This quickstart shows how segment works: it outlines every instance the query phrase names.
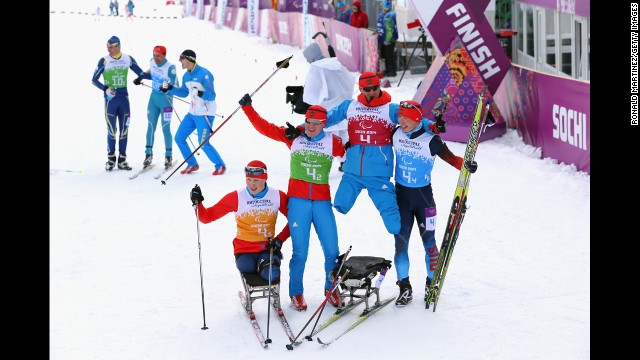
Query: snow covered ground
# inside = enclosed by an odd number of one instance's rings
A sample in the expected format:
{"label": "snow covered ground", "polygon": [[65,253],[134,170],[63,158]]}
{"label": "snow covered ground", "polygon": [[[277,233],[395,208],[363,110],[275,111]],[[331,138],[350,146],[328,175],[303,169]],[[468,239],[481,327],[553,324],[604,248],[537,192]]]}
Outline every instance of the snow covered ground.
{"label": "snow covered ground", "polygon": [[[213,166],[202,152],[197,156],[201,169],[193,175],[174,174],[163,185],[152,177],[160,166],[132,181],[126,171],[105,172],[106,140],[102,93],[89,82],[99,58],[106,54],[105,41],[112,35],[120,36],[123,52],[132,55],[146,70],[154,45],[166,45],[169,59],[183,76],[177,57],[184,49],[194,49],[199,63],[214,74],[219,115],[230,116],[244,93],[252,93],[275,69],[275,62],[293,54],[290,68],[279,71],[253,98],[256,110],[272,123],[302,122],[285,102],[285,85],[302,85],[308,66],[301,50],[226,29],[216,30],[213,24],[192,19],[144,19],[159,1],[137,0],[134,21],[103,16],[99,21],[89,15],[51,13],[50,24],[50,358],[57,360],[84,359],[253,359],[263,356],[321,359],[339,357],[433,359],[590,359],[590,176],[550,159],[540,159],[540,151],[524,144],[513,129],[502,137],[480,143],[476,158],[480,168],[470,181],[469,206],[436,313],[424,309],[422,285],[425,277],[424,254],[417,231],[412,234],[410,254],[414,301],[406,308],[387,307],[329,347],[306,341],[291,352],[284,347],[288,342],[275,315],[270,322],[271,345],[267,351],[260,348],[236,296],[242,285],[234,264],[231,241],[236,230],[232,214],[214,223],[197,226],[188,193],[196,183],[202,188],[206,206],[210,206],[227,193],[244,186],[243,166],[252,159],[261,159],[269,166],[269,186],[286,190],[289,164],[287,147],[257,134],[240,110],[210,139],[229,167],[225,176],[212,177]],[[342,252],[352,245],[352,255],[370,255],[393,259],[393,242],[368,196],[363,192],[348,215],[336,214]],[[305,294],[310,310],[299,314],[289,307],[287,283],[291,244],[285,241],[281,294],[290,325],[297,334],[323,299],[322,254],[314,232],[305,274]],[[138,170],[144,158],[148,88],[130,83],[135,77],[130,73],[129,88],[132,118],[128,147],[129,163]],[[459,172],[439,159],[433,173],[434,196],[440,210],[436,235],[439,244]],[[108,13],[108,1],[53,0],[50,10],[93,10],[100,3],[103,15]],[[395,102],[412,98],[421,76],[406,75],[400,87],[386,88]],[[384,298],[397,295],[395,268],[390,269],[380,291]],[[256,301],[255,309],[265,334],[267,326],[266,300]],[[319,335],[328,340],[355,317],[355,313]],[[187,111],[187,104],[178,101],[172,127],[173,133]],[[201,245],[205,314],[203,319],[198,241]],[[335,168],[329,178],[333,193],[337,189],[341,175]],[[162,134],[157,130],[154,154],[162,156]],[[453,152],[462,156],[465,144],[448,143]],[[174,145],[174,158],[183,161]],[[218,116],[214,128],[224,121]],[[204,321],[210,329],[201,331]]]}

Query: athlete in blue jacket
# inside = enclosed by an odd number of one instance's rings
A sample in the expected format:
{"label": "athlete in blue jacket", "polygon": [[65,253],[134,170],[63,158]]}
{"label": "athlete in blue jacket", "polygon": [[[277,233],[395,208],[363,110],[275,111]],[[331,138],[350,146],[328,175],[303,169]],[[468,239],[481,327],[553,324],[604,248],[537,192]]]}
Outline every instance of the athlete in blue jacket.
{"label": "athlete in blue jacket", "polygon": [[[108,157],[105,169],[111,171],[116,163],[115,151],[116,133],[116,125],[119,130],[119,145],[118,169],[132,170],[126,160],[126,150],[128,138],[128,129],[130,122],[130,105],[128,97],[127,84],[128,69],[132,70],[140,77],[144,72],[130,55],[121,53],[121,44],[118,37],[112,36],[107,42],[108,55],[100,59],[92,77],[92,83],[104,93],[105,105],[105,118],[107,123],[108,133],[107,137]],[[102,74],[104,81],[104,85],[99,79]]]}
{"label": "athlete in blue jacket", "polygon": [[[396,156],[395,175],[397,203],[400,209],[401,227],[399,233],[394,235],[395,241],[395,251],[394,260],[400,292],[395,304],[399,306],[406,306],[412,299],[412,289],[409,279],[409,267],[408,244],[414,220],[418,223],[419,230],[425,252],[425,260],[427,273],[426,290],[429,286],[437,263],[439,253],[435,239],[436,215],[436,206],[433,196],[431,181],[431,175],[436,155],[459,170],[463,163],[463,159],[453,154],[439,136],[429,131],[423,126],[422,109],[419,103],[415,101],[401,101],[398,112],[400,126],[395,129],[392,138],[393,146]],[[471,173],[475,172],[478,164],[474,161],[466,166]]]}
{"label": "athlete in blue jacket", "polygon": [[[190,95],[191,105],[189,112],[184,118],[177,130],[175,136],[175,140],[182,155],[186,160],[192,152],[187,143],[187,138],[193,131],[197,129],[199,144],[209,137],[211,133],[217,105],[215,101],[216,95],[213,84],[214,79],[212,74],[205,68],[196,64],[196,53],[192,50],[184,50],[180,56],[180,61],[182,68],[187,70],[183,76],[181,88],[174,88],[170,83],[162,87],[161,91],[183,98]],[[221,175],[225,173],[226,167],[224,162],[215,148],[208,141],[201,147],[215,167],[214,175]],[[180,174],[188,174],[200,169],[195,156],[191,156],[187,161],[187,166]]]}
{"label": "athlete in blue jacket", "polygon": [[[398,104],[391,103],[391,96],[386,92],[381,90],[379,78],[373,72],[364,72],[359,78],[359,88],[361,93],[356,100],[350,99],[343,102],[329,111],[327,117],[327,127],[337,124],[346,119],[348,123],[347,128],[349,138],[345,162],[342,167],[344,172],[334,199],[334,206],[338,212],[345,214],[349,212],[361,191],[366,188],[371,199],[378,210],[389,233],[396,234],[400,231],[400,216],[396,199],[394,187],[389,178],[393,175],[394,157],[391,141],[392,131],[398,123]],[[433,132],[437,130],[434,122],[425,118],[423,122],[426,128]]]}
{"label": "athlete in blue jacket", "polygon": [[144,168],[150,166],[153,160],[153,149],[155,134],[159,116],[161,116],[161,126],[164,137],[165,147],[165,160],[164,164],[165,168],[170,167],[172,162],[172,149],[173,139],[170,126],[173,112],[173,95],[163,93],[160,89],[165,81],[174,86],[179,86],[177,79],[175,66],[166,59],[166,47],[158,45],[153,48],[153,57],[150,61],[150,69],[140,77],[136,78],[133,82],[136,85],[140,85],[142,79],[148,79],[152,80],[151,93],[147,108],[148,126],[146,136],[146,140],[145,159],[143,163]]}

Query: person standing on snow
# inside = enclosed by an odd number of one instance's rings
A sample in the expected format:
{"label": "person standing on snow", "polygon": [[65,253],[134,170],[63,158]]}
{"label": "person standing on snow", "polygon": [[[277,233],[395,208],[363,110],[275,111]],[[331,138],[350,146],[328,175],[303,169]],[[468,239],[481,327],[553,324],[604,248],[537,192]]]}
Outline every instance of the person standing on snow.
{"label": "person standing on snow", "polygon": [[332,283],[329,277],[339,254],[337,227],[331,203],[329,177],[333,156],[344,156],[344,148],[341,139],[336,135],[326,134],[323,130],[326,119],[326,109],[318,105],[311,106],[307,109],[304,128],[304,135],[298,136],[302,133],[301,129],[294,127],[287,122],[287,129],[268,122],[259,115],[252,106],[252,100],[249,94],[245,94],[238,102],[254,127],[259,133],[274,140],[282,142],[290,149],[291,155],[290,159],[291,173],[288,186],[289,208],[288,221],[291,225],[291,234],[293,251],[290,263],[290,273],[289,292],[292,306],[297,310],[302,311],[308,309],[304,298],[303,277],[308,254],[311,225],[313,225],[318,236],[324,254],[325,284],[324,282],[325,296],[329,295],[328,301],[336,308],[342,304],[337,290],[329,294]]}
{"label": "person standing on snow", "polygon": [[148,79],[152,80],[151,91],[147,109],[148,124],[146,136],[146,140],[145,159],[143,165],[145,168],[151,165],[153,160],[153,148],[156,128],[158,121],[158,117],[161,117],[161,126],[164,137],[165,147],[165,160],[164,164],[165,168],[169,168],[172,163],[172,149],[173,139],[170,126],[173,110],[173,95],[162,93],[161,88],[165,81],[174,86],[179,86],[176,73],[176,66],[166,60],[166,47],[159,45],[153,48],[152,57],[150,61],[150,69],[141,76],[133,80],[134,85],[140,85],[142,79]]}
{"label": "person standing on snow", "polygon": [[[160,90],[169,95],[175,95],[182,98],[190,96],[191,102],[189,113],[184,117],[175,134],[175,141],[183,157],[187,160],[187,167],[179,173],[183,174],[189,174],[200,169],[195,156],[189,157],[192,153],[187,143],[188,136],[196,129],[198,134],[198,143],[205,141],[211,133],[217,106],[215,101],[216,97],[213,75],[205,68],[196,64],[196,55],[194,51],[189,49],[182,52],[179,58],[182,68],[187,70],[183,76],[181,88],[165,82]],[[214,176],[221,175],[226,172],[226,166],[218,152],[207,140],[202,149],[215,167]]]}
{"label": "person standing on snow", "polygon": [[[132,56],[121,53],[121,45],[120,40],[117,36],[113,36],[107,40],[108,55],[100,59],[92,77],[92,83],[103,92],[105,103],[105,116],[108,132],[107,141],[108,160],[104,168],[110,172],[116,164],[116,128],[119,129],[119,137],[118,146],[119,154],[117,163],[118,169],[127,170],[132,170],[126,160],[126,153],[128,138],[128,130],[130,122],[130,106],[127,88],[127,82],[128,68],[140,76],[144,73]],[[99,81],[100,75],[104,80],[104,84]]]}
{"label": "person standing on snow", "polygon": [[[200,188],[197,184],[191,191],[190,198],[198,216],[199,221],[206,224],[217,220],[229,213],[235,212],[237,228],[236,235],[233,241],[233,246],[237,269],[241,272],[258,273],[263,279],[278,284],[280,277],[280,267],[282,256],[281,249],[283,242],[289,238],[289,227],[287,223],[278,235],[274,236],[278,212],[286,216],[288,211],[287,205],[288,201],[287,195],[282,191],[268,186],[266,182],[268,178],[267,167],[262,161],[254,160],[245,166],[246,187],[229,193],[208,209],[202,203],[204,199]],[[273,249],[273,260],[270,264],[270,249]],[[269,268],[271,264],[271,278],[269,278]]]}
{"label": "person standing on snow", "polygon": [[[400,293],[395,303],[399,307],[407,305],[412,299],[412,289],[409,278],[409,265],[408,246],[414,220],[416,220],[424,249],[427,274],[425,292],[425,300],[439,256],[435,238],[436,218],[436,209],[431,182],[431,173],[437,156],[459,170],[463,167],[464,160],[450,151],[439,135],[430,133],[423,125],[422,108],[417,101],[401,101],[398,110],[399,126],[395,128],[392,137],[394,151],[396,156],[395,171],[395,184],[397,203],[399,207],[401,226],[399,233],[394,234],[395,242],[395,251],[394,260]],[[475,173],[478,164],[474,161],[465,165],[471,173]]]}

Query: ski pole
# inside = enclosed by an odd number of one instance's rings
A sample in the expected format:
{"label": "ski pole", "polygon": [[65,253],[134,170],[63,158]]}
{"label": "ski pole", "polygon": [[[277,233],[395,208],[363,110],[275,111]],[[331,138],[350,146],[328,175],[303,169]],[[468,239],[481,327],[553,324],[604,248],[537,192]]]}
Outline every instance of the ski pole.
{"label": "ski pole", "polygon": [[[322,314],[324,307],[323,305],[323,309],[320,312],[309,335],[305,336],[305,337],[308,341],[312,341],[311,333],[312,334],[313,334]],[[351,250],[351,246],[345,254],[338,270],[337,274],[340,274],[340,272],[344,263],[346,258]],[[335,278],[334,281],[331,286],[332,292],[335,287],[333,286],[337,283]],[[329,296],[332,295],[330,291]]]}
{"label": "ski pole", "polygon": [[272,271],[273,253],[273,249],[271,245],[271,238],[269,241],[270,252],[269,257],[269,270],[268,293],[268,304],[267,327],[267,339],[265,340],[265,344],[273,343],[269,336],[270,324],[270,320],[271,298]]}
{"label": "ski pole", "polygon": [[[182,102],[190,105],[191,103],[183,99],[178,97],[173,97],[176,99]],[[152,88],[152,87],[142,82],[141,83],[141,84],[147,87]],[[223,118],[225,117],[222,115],[216,114],[214,115]],[[166,93],[165,94],[166,96]]]}
{"label": "ski pole", "polygon": [[336,278],[332,284],[330,291],[325,298],[318,308],[312,315],[311,317],[300,331],[296,337],[291,342],[291,343],[286,345],[287,350],[293,350],[293,345],[313,319],[319,311],[321,311],[331,295],[331,294],[339,285],[341,281],[350,271],[350,269],[346,270],[344,275],[340,275],[340,272],[345,261],[348,255],[351,250],[352,246],[349,247],[343,258],[338,271],[336,274]]}
{"label": "ski pole", "polygon": [[203,327],[200,329],[205,330],[209,328],[206,326],[205,305],[204,301],[203,278],[202,269],[201,250],[200,235],[199,222],[199,218],[198,205],[193,206],[196,211],[196,217],[198,240],[199,259],[200,267],[201,292],[202,297],[203,317]]}
{"label": "ski pole", "polygon": [[[238,106],[207,138],[202,141],[198,147],[164,180],[161,180],[162,185],[166,185],[166,181],[190,158],[194,155],[194,153],[202,147],[222,126],[243,106]],[[263,83],[259,85],[257,89],[250,94],[251,97],[261,89],[280,69],[288,67],[289,60],[294,56],[292,54],[291,56],[279,62],[279,66]]]}

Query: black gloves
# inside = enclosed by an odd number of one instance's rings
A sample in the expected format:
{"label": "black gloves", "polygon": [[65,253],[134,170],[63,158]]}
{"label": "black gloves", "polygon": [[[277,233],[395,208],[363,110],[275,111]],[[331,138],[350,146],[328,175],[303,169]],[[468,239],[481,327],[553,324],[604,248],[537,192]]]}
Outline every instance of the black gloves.
{"label": "black gloves", "polygon": [[239,104],[242,106],[248,106],[252,104],[252,100],[249,94],[245,94],[239,101]]}
{"label": "black gloves", "polygon": [[435,126],[436,130],[440,133],[445,133],[446,131],[446,122],[441,119],[441,117],[437,117],[436,119]]}
{"label": "black gloves", "polygon": [[470,161],[465,161],[465,166],[468,170],[471,173],[475,173],[477,169],[478,165],[476,161],[474,161],[468,162]]}
{"label": "black gloves", "polygon": [[196,184],[192,190],[191,189],[190,198],[191,200],[193,205],[196,205],[204,200],[204,196],[203,198],[200,187]]}
{"label": "black gloves", "polygon": [[173,89],[173,85],[169,84],[168,83],[166,87],[160,87],[160,92],[161,90],[164,94],[165,93],[170,90]]}
{"label": "black gloves", "polygon": [[137,78],[133,80],[133,84],[136,85],[141,85],[141,82],[142,78],[141,77],[137,77]]}
{"label": "black gloves", "polygon": [[301,130],[296,127],[295,127],[288,122],[286,122],[287,128],[286,130],[285,128],[285,137],[288,139],[292,140],[296,138],[301,134]]}
{"label": "black gloves", "polygon": [[350,142],[351,141],[347,141],[344,145],[344,147],[345,151],[349,149],[352,145]]}
{"label": "black gloves", "polygon": [[201,91],[199,90],[197,94],[198,94],[198,97],[202,97],[203,91]]}
{"label": "black gloves", "polygon": [[[276,65],[279,69],[280,68],[282,64],[286,61],[286,59],[281,61],[276,62]],[[288,68],[289,66],[289,62],[288,62],[283,66],[281,67],[285,68]]]}
{"label": "black gloves", "polygon": [[280,251],[282,247],[282,241],[278,238],[277,237],[275,238],[270,240],[268,249],[269,247],[270,251],[272,249],[274,253],[280,252]]}

